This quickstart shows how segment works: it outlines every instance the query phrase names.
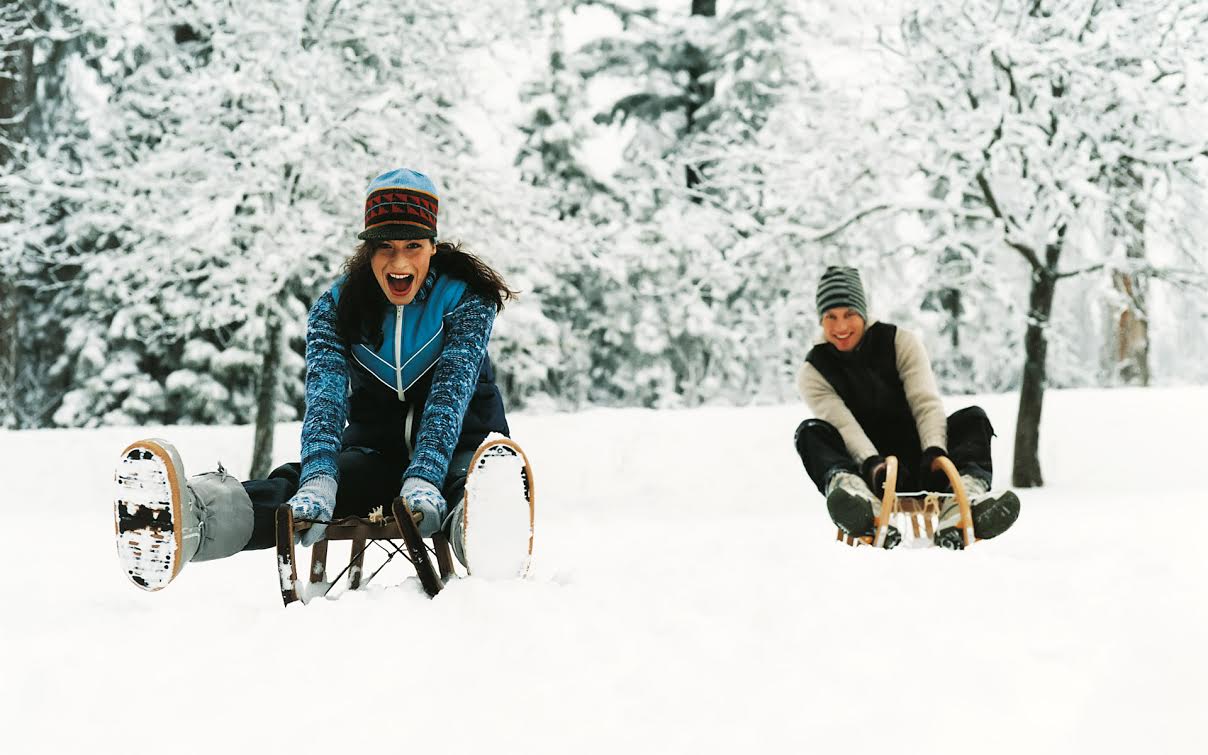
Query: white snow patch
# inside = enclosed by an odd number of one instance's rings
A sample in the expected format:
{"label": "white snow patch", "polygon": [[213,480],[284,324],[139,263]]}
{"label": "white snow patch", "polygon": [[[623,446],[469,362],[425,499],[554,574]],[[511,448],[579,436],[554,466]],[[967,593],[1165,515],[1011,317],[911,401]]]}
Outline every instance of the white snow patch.
{"label": "white snow patch", "polygon": [[[220,456],[234,475],[245,475],[254,435],[251,427],[108,428],[0,433],[10,537],[0,555],[5,574],[30,574],[6,583],[0,607],[0,730],[5,752],[125,753],[148,731],[171,736],[173,754],[374,751],[403,737],[409,750],[509,753],[941,753],[1193,753],[1202,748],[1199,720],[1208,705],[1208,560],[1194,533],[1208,531],[1208,507],[1196,469],[1202,467],[1199,417],[1208,416],[1208,387],[1178,389],[1046,391],[1041,446],[1046,488],[1020,491],[1022,516],[1006,535],[962,551],[853,548],[837,543],[821,497],[807,480],[791,444],[805,407],[781,406],[664,411],[603,409],[563,415],[510,415],[509,424],[533,465],[538,488],[538,557],[527,580],[456,579],[431,601],[398,557],[365,590],[282,610],[273,548],[192,565],[159,593],[137,590],[121,574],[113,548],[113,459],[132,439],[166,436],[194,472],[206,471]],[[994,421],[997,488],[1009,479],[1016,395],[949,398],[948,412],[978,402]],[[403,699],[418,683],[433,714],[426,725],[357,723],[359,710]],[[147,716],[147,675],[130,672],[152,649],[172,680]],[[274,464],[297,459],[299,424],[280,426]],[[222,725],[199,724],[198,711],[214,711]],[[54,545],[24,529],[32,518]]]}

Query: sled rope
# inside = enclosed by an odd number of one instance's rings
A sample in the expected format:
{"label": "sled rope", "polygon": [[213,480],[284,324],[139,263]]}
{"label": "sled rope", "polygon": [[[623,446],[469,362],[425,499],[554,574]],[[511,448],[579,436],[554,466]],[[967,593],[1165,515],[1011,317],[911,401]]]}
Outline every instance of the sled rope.
{"label": "sled rope", "polygon": [[[370,539],[358,551],[351,553],[348,564],[333,578],[327,581],[327,588],[324,592],[325,598],[331,591],[349,572],[359,556],[363,556],[368,550],[371,545],[375,545],[386,554],[386,559],[367,577],[363,579],[363,585],[367,585],[392,561],[395,556],[400,556],[415,568],[415,562],[405,550],[399,546],[392,540],[386,540],[392,548],[388,548],[378,539]],[[340,520],[323,520],[298,517],[293,521],[314,524],[323,524],[330,525]],[[438,556],[433,547],[425,543],[425,549],[434,559]]]}
{"label": "sled rope", "polygon": [[[391,541],[391,545],[394,549],[393,554],[376,540],[371,541],[384,551],[387,555],[386,559],[368,578],[364,580],[363,585],[368,585],[379,572],[387,565],[391,562],[395,555],[402,555],[408,562],[412,561],[405,552]],[[368,544],[365,547],[367,550]]]}
{"label": "sled rope", "polygon": [[358,553],[354,554],[350,557],[349,562],[333,579],[329,580],[327,588],[324,592],[323,597],[327,597],[336,584],[340,582],[343,577],[349,572],[357,555],[361,555],[368,549],[368,544],[362,547]]}

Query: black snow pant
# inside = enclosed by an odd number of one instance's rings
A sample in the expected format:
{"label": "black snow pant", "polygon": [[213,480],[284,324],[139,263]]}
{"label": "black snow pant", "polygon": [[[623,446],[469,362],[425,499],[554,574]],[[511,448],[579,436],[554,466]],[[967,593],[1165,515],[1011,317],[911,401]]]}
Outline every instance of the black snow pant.
{"label": "black snow pant", "polygon": [[[334,517],[367,516],[374,509],[381,506],[388,513],[392,502],[398,495],[409,460],[404,453],[390,454],[369,448],[345,448],[338,455],[339,482]],[[244,550],[262,549],[276,546],[275,513],[279,505],[289,501],[300,486],[301,464],[296,462],[283,465],[273,470],[266,479],[243,482],[243,486],[253,503],[253,533]],[[451,460],[442,493],[451,511],[461,500],[464,493],[468,468],[476,448],[454,453]]]}
{"label": "black snow pant", "polygon": [[[960,473],[983,479],[989,488],[992,481],[991,443],[994,432],[988,417],[979,406],[971,406],[953,413],[947,420],[948,456]],[[828,480],[837,470],[861,474],[858,467],[837,429],[827,422],[817,419],[807,419],[798,426],[795,435],[795,446],[808,474],[819,490],[824,493]],[[907,449],[877,448],[882,456],[897,455],[899,463],[896,489],[904,491],[920,490],[925,484],[920,478],[921,453],[915,444],[915,448]]]}

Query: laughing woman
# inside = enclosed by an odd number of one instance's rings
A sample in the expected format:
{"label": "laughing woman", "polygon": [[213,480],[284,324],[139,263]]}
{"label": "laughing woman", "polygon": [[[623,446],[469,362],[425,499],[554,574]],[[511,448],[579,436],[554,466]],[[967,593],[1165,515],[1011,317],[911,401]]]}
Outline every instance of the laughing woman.
{"label": "laughing woman", "polygon": [[[459,508],[472,454],[489,433],[510,434],[487,348],[496,314],[513,295],[499,274],[459,245],[437,241],[438,191],[427,175],[399,168],[378,176],[368,187],[362,241],[334,285],[319,297],[309,313],[306,341],[306,409],[301,436],[302,461],[278,467],[266,479],[240,482],[220,469],[187,479],[178,453],[170,443],[157,439],[137,441],[123,452],[118,465],[115,517],[122,568],[136,585],[148,590],[162,589],[190,562],[211,560],[275,545],[275,508],[288,501],[297,517],[322,522],[345,516],[363,516],[403,495],[424,537],[444,529],[464,564]],[[323,537],[326,526],[318,523],[302,535],[301,543],[308,546]]]}

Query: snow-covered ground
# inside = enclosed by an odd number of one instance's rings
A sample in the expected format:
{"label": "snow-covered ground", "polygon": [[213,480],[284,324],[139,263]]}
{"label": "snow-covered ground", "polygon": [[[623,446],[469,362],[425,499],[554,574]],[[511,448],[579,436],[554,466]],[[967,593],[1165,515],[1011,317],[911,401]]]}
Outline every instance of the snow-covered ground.
{"label": "snow-covered ground", "polygon": [[[166,591],[152,594],[132,588],[116,565],[110,497],[113,462],[125,442],[158,433],[177,442],[192,473],[221,462],[241,476],[250,456],[251,428],[160,428],[0,433],[5,485],[4,597],[0,607],[0,750],[6,753],[215,752],[713,753],[718,752],[1203,753],[1200,717],[1208,706],[1208,572],[1202,533],[1208,531],[1202,457],[1208,388],[1049,392],[1042,435],[1045,489],[1023,491],[1022,518],[1008,535],[966,551],[850,549],[840,544],[790,445],[799,407],[715,408],[687,411],[596,410],[571,415],[513,416],[513,434],[527,449],[536,471],[539,510],[536,560],[528,581],[459,580],[430,601],[401,567],[388,567],[365,592],[282,608],[271,550],[190,566]],[[1015,396],[978,398],[997,425],[996,456],[1004,480],[1009,469]],[[283,461],[297,454],[297,425],[279,428],[276,456]]]}

